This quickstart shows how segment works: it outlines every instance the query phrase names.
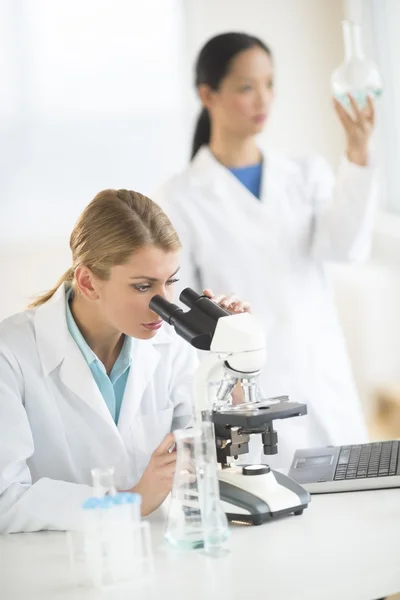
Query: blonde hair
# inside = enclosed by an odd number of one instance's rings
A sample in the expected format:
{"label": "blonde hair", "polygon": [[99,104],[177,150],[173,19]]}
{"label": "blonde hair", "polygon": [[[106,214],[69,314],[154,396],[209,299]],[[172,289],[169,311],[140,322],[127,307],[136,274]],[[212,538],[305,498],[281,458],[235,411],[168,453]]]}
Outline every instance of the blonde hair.
{"label": "blonde hair", "polygon": [[82,265],[87,266],[98,279],[108,280],[112,266],[125,264],[134,252],[146,246],[155,246],[167,251],[177,251],[180,247],[179,238],[169,219],[159,206],[147,197],[135,191],[107,189],[97,194],[84,210],[77,221],[70,237],[70,247],[72,254],[73,265],[65,272],[52,289],[35,299],[28,308],[40,306],[49,300],[63,283],[73,283],[75,270]]}

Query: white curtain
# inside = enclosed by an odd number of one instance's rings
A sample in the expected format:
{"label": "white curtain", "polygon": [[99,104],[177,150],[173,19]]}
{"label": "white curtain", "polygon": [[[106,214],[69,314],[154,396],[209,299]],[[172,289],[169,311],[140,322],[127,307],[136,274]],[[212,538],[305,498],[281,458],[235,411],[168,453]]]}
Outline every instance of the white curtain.
{"label": "white curtain", "polygon": [[370,31],[371,40],[369,45],[372,53],[375,57],[381,72],[383,80],[383,94],[380,101],[379,116],[380,152],[381,151],[384,180],[384,209],[391,212],[400,213],[400,86],[400,2],[396,0],[368,0],[364,7],[364,21],[366,29]]}

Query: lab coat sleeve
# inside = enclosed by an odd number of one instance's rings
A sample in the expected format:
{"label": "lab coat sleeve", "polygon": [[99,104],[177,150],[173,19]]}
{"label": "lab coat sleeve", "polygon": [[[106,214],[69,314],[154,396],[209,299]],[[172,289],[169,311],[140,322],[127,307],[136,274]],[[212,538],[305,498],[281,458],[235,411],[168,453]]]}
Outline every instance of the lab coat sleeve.
{"label": "lab coat sleeve", "polygon": [[319,157],[309,162],[307,170],[307,194],[311,201],[312,207],[312,215],[310,243],[311,254],[316,259],[342,262],[364,260],[368,257],[371,248],[375,213],[377,204],[378,186],[377,168],[371,156],[367,166],[359,166],[350,162],[347,158],[343,157],[340,164],[336,181],[330,168],[325,160]]}
{"label": "lab coat sleeve", "polygon": [[80,524],[82,502],[92,495],[92,488],[88,486],[43,478],[32,484],[32,480],[27,461],[34,451],[34,445],[28,417],[23,404],[23,382],[18,363],[13,355],[0,349],[0,533],[25,532],[44,530],[66,530],[78,528]]}
{"label": "lab coat sleeve", "polygon": [[189,216],[185,212],[184,206],[180,197],[180,191],[168,186],[164,188],[160,189],[153,195],[154,201],[158,203],[167,215],[178,234],[182,245],[182,249],[180,257],[179,286],[180,291],[188,287],[200,292],[203,290],[203,283],[200,268],[197,261],[195,243],[192,227],[193,223]]}
{"label": "lab coat sleeve", "polygon": [[172,376],[170,386],[170,395],[173,401],[174,407],[172,430],[183,428],[194,424],[194,417],[195,413],[194,404],[194,376],[199,362],[196,351],[183,339],[177,338],[176,350],[173,362]]}

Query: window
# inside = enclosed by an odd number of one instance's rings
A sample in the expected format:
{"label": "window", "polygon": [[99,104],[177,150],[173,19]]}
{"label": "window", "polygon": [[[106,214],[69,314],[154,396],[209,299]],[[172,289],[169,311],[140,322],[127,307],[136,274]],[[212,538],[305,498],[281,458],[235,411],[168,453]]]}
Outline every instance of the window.
{"label": "window", "polygon": [[30,0],[3,0],[0,5],[0,135],[2,140],[0,188],[1,207],[0,238],[4,241],[37,237],[67,235],[84,205],[102,188],[123,186],[149,194],[172,172],[182,167],[187,159],[185,132],[185,90],[187,83],[182,81],[184,49],[182,0]]}
{"label": "window", "polygon": [[365,2],[364,15],[364,23],[369,33],[370,42],[369,47],[378,64],[382,75],[384,92],[379,102],[379,143],[385,181],[384,192],[384,208],[392,212],[400,213],[400,72],[399,68],[400,60],[400,2],[396,0],[370,0]]}

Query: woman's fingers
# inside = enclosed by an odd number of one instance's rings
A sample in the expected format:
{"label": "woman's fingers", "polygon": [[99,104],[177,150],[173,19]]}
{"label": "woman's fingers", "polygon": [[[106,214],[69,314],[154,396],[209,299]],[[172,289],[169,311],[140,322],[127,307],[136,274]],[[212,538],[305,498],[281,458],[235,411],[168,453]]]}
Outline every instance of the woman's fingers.
{"label": "woman's fingers", "polygon": [[361,110],[356,100],[350,93],[347,97],[348,97],[351,108],[351,112],[345,109],[343,105],[335,97],[333,101],[336,113],[337,113],[343,125],[347,132],[351,132],[356,127],[365,128],[367,122],[373,125],[375,120],[375,108],[374,103],[370,95],[366,95],[366,105]]}
{"label": "woman's fingers", "polygon": [[228,294],[230,295],[222,296],[220,300],[218,300],[218,304],[225,308],[228,308],[240,301],[236,294]]}
{"label": "woman's fingers", "polygon": [[365,120],[365,116],[361,109],[359,108],[358,104],[355,99],[351,94],[348,94],[348,96],[350,103],[353,112],[354,118],[352,119],[353,123],[363,125]]}
{"label": "woman's fingers", "polygon": [[349,131],[350,128],[353,123],[353,121],[350,115],[347,111],[342,105],[335,97],[334,100],[334,107],[337,114],[342,124],[346,131]]}
{"label": "woman's fingers", "polygon": [[173,484],[174,477],[176,469],[176,463],[171,463],[162,466],[157,469],[156,473],[159,479],[171,485]]}
{"label": "woman's fingers", "polygon": [[249,302],[243,301],[240,304],[240,312],[251,312],[251,305]]}
{"label": "woman's fingers", "polygon": [[175,441],[175,437],[173,433],[168,433],[164,438],[157,448],[154,450],[153,455],[156,456],[162,456],[168,453],[170,449],[174,447]]}
{"label": "woman's fingers", "polygon": [[367,106],[365,110],[366,117],[371,124],[374,125],[375,121],[375,106],[373,101],[370,95],[367,95]]}
{"label": "woman's fingers", "polygon": [[240,300],[236,294],[232,293],[227,295],[222,295],[224,294],[214,296],[212,290],[207,289],[203,290],[203,294],[210,298],[213,301],[233,314],[245,312],[249,312],[251,309],[250,303],[245,301]]}

